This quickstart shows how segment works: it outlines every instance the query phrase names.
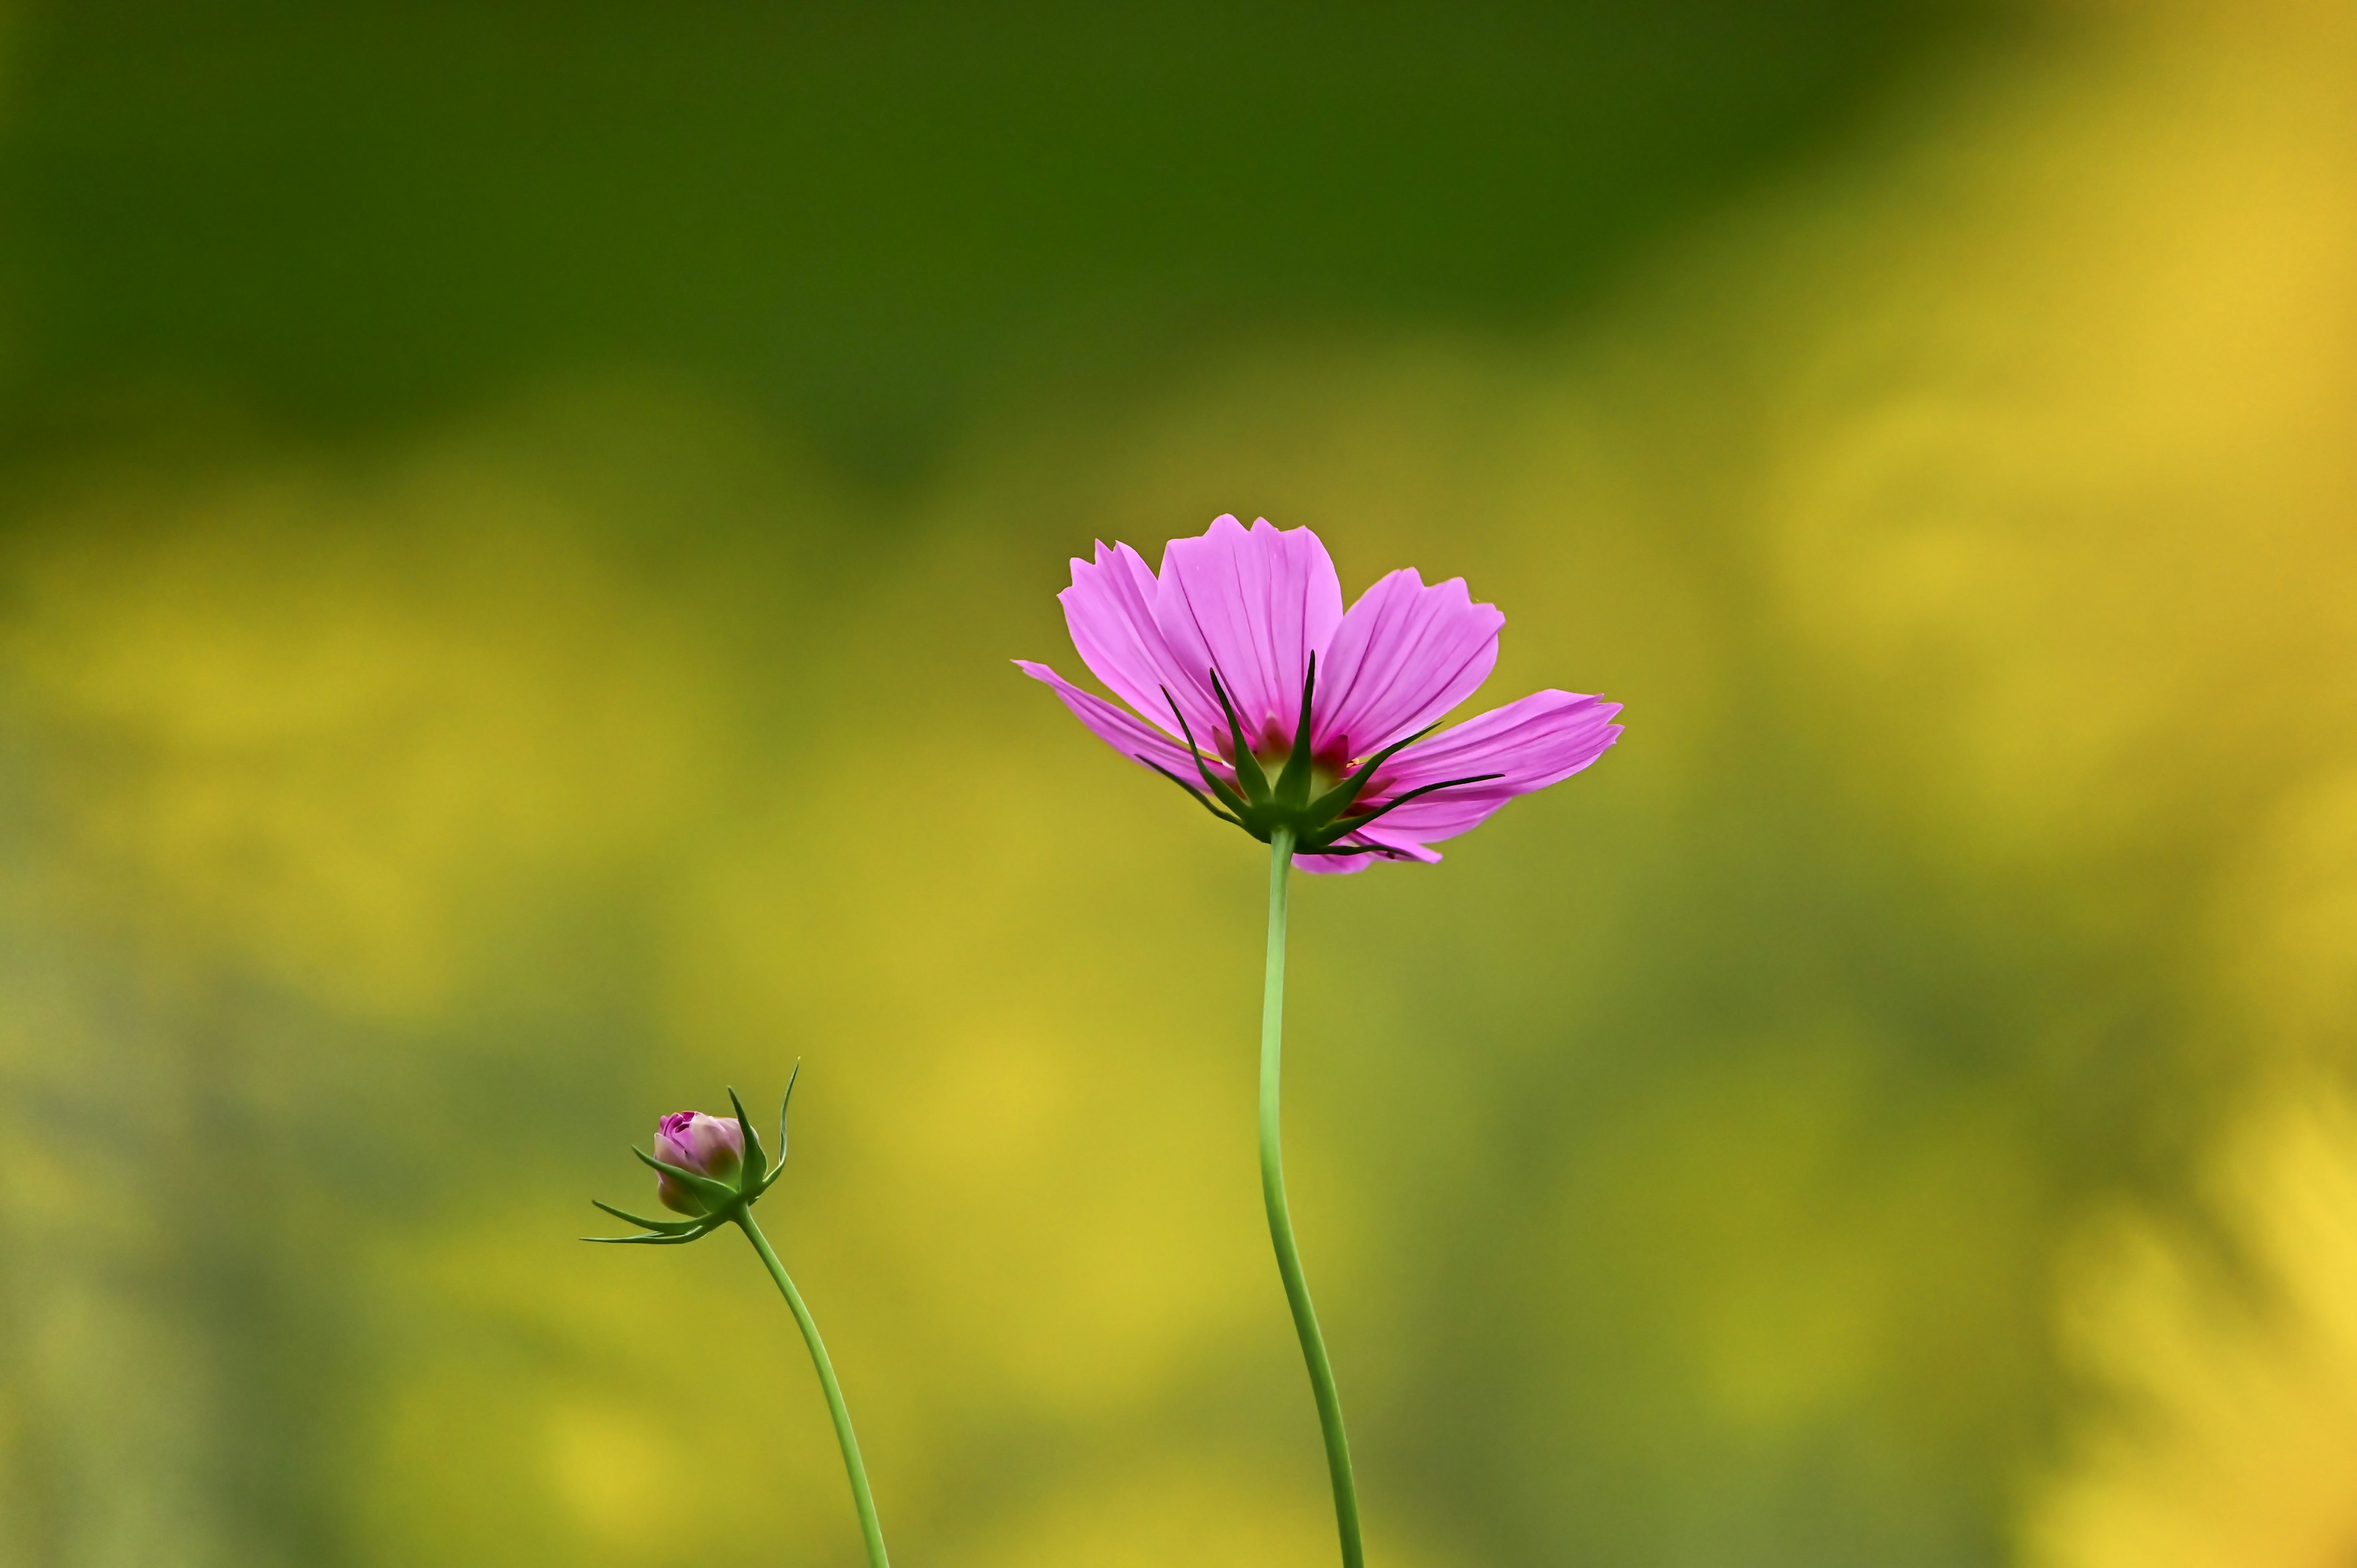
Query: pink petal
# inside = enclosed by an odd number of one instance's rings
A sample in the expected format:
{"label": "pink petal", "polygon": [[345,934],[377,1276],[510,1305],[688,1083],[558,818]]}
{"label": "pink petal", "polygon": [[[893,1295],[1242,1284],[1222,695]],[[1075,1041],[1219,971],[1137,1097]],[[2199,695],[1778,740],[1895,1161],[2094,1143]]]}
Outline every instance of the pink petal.
{"label": "pink petal", "polygon": [[1318,875],[1347,875],[1363,871],[1383,858],[1370,854],[1351,856],[1297,855],[1293,863],[1295,867],[1304,872]]}
{"label": "pink petal", "polygon": [[[1341,875],[1365,870],[1373,865],[1396,863],[1400,856],[1369,853],[1351,856],[1297,855],[1294,863],[1300,869],[1313,874]],[[1351,842],[1375,843],[1398,851],[1408,858],[1436,864],[1442,858],[1439,854],[1413,841],[1383,835],[1380,822],[1361,835],[1354,835]]]}
{"label": "pink petal", "polygon": [[[1195,758],[1183,747],[1124,709],[1069,682],[1049,667],[1031,661],[1014,660],[1025,673],[1050,686],[1076,717],[1098,737],[1124,756],[1145,766],[1157,765],[1193,787],[1201,788]],[[1206,756],[1223,780],[1233,781],[1227,769],[1206,750]]]}
{"label": "pink petal", "polygon": [[1423,785],[1483,774],[1500,774],[1500,778],[1438,791],[1407,803],[1371,824],[1368,837],[1417,846],[1470,831],[1512,798],[1552,785],[1587,768],[1617,740],[1622,727],[1611,722],[1621,707],[1594,696],[1551,690],[1536,693],[1451,728],[1399,754],[1379,773],[1369,794],[1379,802]]}
{"label": "pink petal", "polygon": [[1368,755],[1430,725],[1474,693],[1494,667],[1503,617],[1491,604],[1474,604],[1461,577],[1426,587],[1414,569],[1392,572],[1373,585],[1350,607],[1319,665],[1316,730],[1318,754],[1336,763]]}
{"label": "pink petal", "polygon": [[744,1150],[742,1129],[733,1118],[717,1118],[699,1112],[676,1112],[661,1118],[655,1142],[656,1157],[700,1174],[715,1175],[725,1169],[732,1172],[742,1161]]}
{"label": "pink petal", "polygon": [[1339,580],[1325,547],[1308,528],[1280,532],[1262,519],[1247,532],[1232,516],[1222,516],[1200,538],[1172,540],[1166,550],[1154,613],[1171,655],[1192,673],[1207,701],[1212,698],[1207,672],[1216,668],[1234,703],[1249,746],[1256,750],[1289,744],[1297,725],[1309,654],[1327,646],[1343,618]]}
{"label": "pink petal", "polygon": [[[735,1120],[712,1117],[700,1112],[678,1112],[662,1117],[651,1152],[659,1161],[722,1181],[733,1180],[742,1165],[744,1151],[743,1130]],[[705,1212],[704,1205],[674,1176],[657,1172],[658,1201],[676,1211],[692,1215]]]}
{"label": "pink petal", "polygon": [[1098,541],[1093,561],[1071,560],[1071,585],[1059,595],[1076,650],[1092,674],[1152,724],[1173,735],[1180,733],[1164,692],[1178,701],[1199,742],[1209,749],[1226,725],[1199,671],[1191,673],[1173,657],[1155,620],[1153,606],[1157,588],[1156,577],[1137,552],[1123,542],[1110,547]]}

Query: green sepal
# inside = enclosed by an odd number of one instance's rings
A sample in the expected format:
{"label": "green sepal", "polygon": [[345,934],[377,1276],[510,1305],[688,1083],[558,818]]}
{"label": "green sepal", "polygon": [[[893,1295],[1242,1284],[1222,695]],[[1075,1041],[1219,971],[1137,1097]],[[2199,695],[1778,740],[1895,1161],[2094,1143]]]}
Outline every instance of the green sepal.
{"label": "green sepal", "polygon": [[700,1239],[710,1232],[711,1228],[707,1227],[678,1234],[642,1234],[617,1237],[581,1237],[581,1240],[601,1244],[631,1244],[673,1245],[684,1244]]}
{"label": "green sepal", "polygon": [[691,1193],[707,1205],[706,1214],[716,1213],[735,1204],[740,1196],[737,1188],[688,1169],[661,1161],[633,1146],[631,1151],[642,1163],[679,1182]]}
{"label": "green sepal", "polygon": [[606,1204],[600,1200],[591,1199],[594,1207],[613,1217],[649,1231],[661,1233],[674,1234],[697,1227],[704,1222],[701,1219],[673,1221],[651,1220]]}
{"label": "green sepal", "polygon": [[778,1135],[779,1149],[777,1165],[770,1170],[761,1184],[759,1193],[765,1193],[782,1173],[788,1155],[788,1120],[792,1094],[799,1077],[802,1062],[798,1058],[790,1074],[789,1081],[782,1094]]}
{"label": "green sepal", "polygon": [[1337,838],[1354,832],[1413,800],[1441,790],[1490,780],[1504,777],[1502,773],[1491,773],[1437,782],[1406,791],[1370,811],[1344,818],[1332,837]]}
{"label": "green sepal", "polygon": [[[1215,668],[1209,672],[1211,684],[1230,727],[1234,752],[1232,765],[1247,799],[1254,805],[1267,805],[1274,799],[1265,773],[1247,745],[1239,719]],[[1243,815],[1241,803],[1235,809]]]}
{"label": "green sepal", "polygon": [[1192,736],[1190,725],[1166,685],[1162,690],[1190,754],[1206,786],[1220,802],[1237,816],[1237,825],[1243,825],[1241,819],[1248,809],[1246,800],[1236,789],[1212,773],[1200,747]]}
{"label": "green sepal", "polygon": [[1316,656],[1313,650],[1309,656],[1302,693],[1299,715],[1293,746],[1275,785],[1274,797],[1277,801],[1299,807],[1308,805],[1312,766],[1311,750],[1312,714]]}
{"label": "green sepal", "polygon": [[1139,761],[1178,786],[1222,822],[1241,827],[1244,825],[1239,818],[1222,809],[1202,792],[1142,754],[1136,754]]}
{"label": "green sepal", "polygon": [[748,1196],[756,1195],[762,1189],[764,1176],[770,1169],[766,1155],[733,1085],[727,1090],[745,1144],[743,1164],[740,1170],[737,1191]]}
{"label": "green sepal", "polygon": [[1436,724],[1390,745],[1370,757],[1347,777],[1310,806],[1306,822],[1312,827],[1324,827],[1340,818],[1370,782],[1376,769],[1402,749],[1431,735],[1441,726]]}

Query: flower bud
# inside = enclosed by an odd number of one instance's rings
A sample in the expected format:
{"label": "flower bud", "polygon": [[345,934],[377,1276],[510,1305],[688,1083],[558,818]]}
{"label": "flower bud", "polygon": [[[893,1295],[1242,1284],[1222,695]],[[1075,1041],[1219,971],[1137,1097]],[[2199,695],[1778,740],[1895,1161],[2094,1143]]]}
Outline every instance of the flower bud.
{"label": "flower bud", "polygon": [[[654,1156],[660,1161],[733,1186],[738,1177],[744,1156],[744,1135],[737,1121],[683,1111],[662,1117],[654,1141]],[[693,1216],[707,1213],[706,1205],[668,1173],[657,1171],[659,1201],[673,1211]]]}

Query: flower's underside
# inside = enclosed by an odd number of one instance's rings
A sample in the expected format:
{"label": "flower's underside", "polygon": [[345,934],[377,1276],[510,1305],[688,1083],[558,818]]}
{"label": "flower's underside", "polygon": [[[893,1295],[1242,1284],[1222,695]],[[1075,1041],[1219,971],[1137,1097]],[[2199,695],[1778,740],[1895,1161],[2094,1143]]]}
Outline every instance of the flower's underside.
{"label": "flower's underside", "polygon": [[[1183,784],[1265,841],[1275,824],[1294,827],[1308,871],[1353,872],[1380,858],[1440,859],[1430,844],[1475,828],[1509,800],[1559,781],[1587,767],[1619,737],[1618,704],[1563,691],[1541,691],[1446,730],[1424,734],[1480,686],[1495,664],[1501,613],[1471,600],[1461,578],[1428,586],[1413,569],[1388,574],[1345,611],[1332,562],[1315,533],[1221,517],[1203,536],[1170,542],[1158,577],[1131,546],[1097,544],[1093,562],[1073,561],[1072,584],[1060,596],[1081,660],[1128,708],[1076,687],[1045,665],[1017,660],[1027,673],[1050,685],[1082,724],[1125,756]],[[1287,768],[1306,737],[1308,757]]]}

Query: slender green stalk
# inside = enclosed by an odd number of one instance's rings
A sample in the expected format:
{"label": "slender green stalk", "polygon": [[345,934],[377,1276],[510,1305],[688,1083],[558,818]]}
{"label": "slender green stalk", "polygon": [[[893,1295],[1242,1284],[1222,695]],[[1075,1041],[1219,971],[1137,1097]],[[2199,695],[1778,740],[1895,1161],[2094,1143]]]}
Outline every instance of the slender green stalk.
{"label": "slender green stalk", "polygon": [[1284,1185],[1279,1110],[1282,1049],[1282,1024],[1288,880],[1295,839],[1292,830],[1279,826],[1272,834],[1270,907],[1262,1023],[1259,1132],[1262,1185],[1272,1240],[1313,1390],[1328,1459],[1344,1568],[1362,1568],[1364,1559],[1354,1479],[1338,1392],[1295,1240]]}
{"label": "slender green stalk", "polygon": [[736,1218],[782,1293],[803,1335],[823,1390],[846,1467],[870,1568],[889,1568],[878,1519],[844,1395],[814,1320],[770,1244],[747,1208],[739,1208]]}

